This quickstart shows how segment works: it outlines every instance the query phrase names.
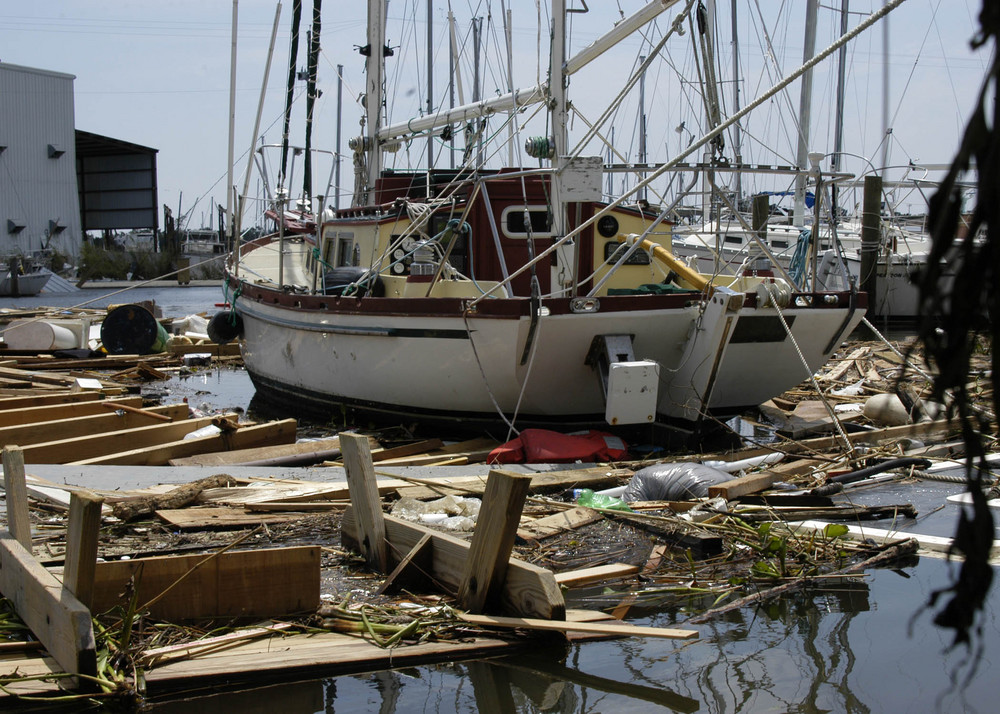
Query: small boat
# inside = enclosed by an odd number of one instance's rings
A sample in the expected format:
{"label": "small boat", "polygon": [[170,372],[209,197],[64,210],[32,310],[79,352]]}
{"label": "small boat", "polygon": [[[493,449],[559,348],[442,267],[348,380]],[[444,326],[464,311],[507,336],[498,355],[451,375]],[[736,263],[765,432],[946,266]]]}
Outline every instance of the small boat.
{"label": "small boat", "polygon": [[6,258],[0,265],[0,296],[11,297],[33,296],[38,294],[45,287],[53,273],[37,261],[14,255]]}
{"label": "small boat", "polygon": [[[656,0],[607,30],[607,34],[570,59],[561,54],[565,2],[553,2],[553,56],[547,84],[389,126],[380,114],[385,52],[366,51],[367,85],[365,135],[352,140],[356,182],[352,208],[319,210],[313,220],[278,221],[275,233],[239,245],[228,265],[224,285],[233,309],[215,316],[208,331],[224,340],[239,337],[245,365],[260,397],[293,413],[339,414],[345,408],[382,421],[429,422],[463,429],[545,427],[561,429],[594,425],[640,428],[667,423],[698,432],[803,382],[829,358],[864,316],[868,298],[855,290],[802,292],[765,269],[724,277],[700,272],[671,254],[672,229],[666,209],[656,212],[632,193],[609,201],[601,191],[606,167],[600,156],[568,156],[564,73],[579,70],[598,52],[646,25],[674,3]],[[527,139],[526,153],[540,159],[535,165],[483,169],[472,150],[457,169],[383,170],[383,154],[415,134],[450,138],[455,124],[466,126],[533,104],[549,107],[554,136]],[[369,14],[368,48],[383,48],[384,3],[374,2]],[[272,217],[285,215],[284,198],[272,206]]]}

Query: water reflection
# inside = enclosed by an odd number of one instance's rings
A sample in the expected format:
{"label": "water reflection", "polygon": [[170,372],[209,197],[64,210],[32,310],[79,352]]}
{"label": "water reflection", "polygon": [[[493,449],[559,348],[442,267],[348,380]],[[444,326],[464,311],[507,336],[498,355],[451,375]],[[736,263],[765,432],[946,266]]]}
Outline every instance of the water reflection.
{"label": "water reflection", "polygon": [[[154,706],[154,712],[279,711],[290,713],[377,712],[384,714],[411,712],[571,713],[610,712],[780,712],[995,711],[992,678],[983,675],[963,687],[953,688],[953,659],[943,652],[950,636],[931,626],[929,613],[907,636],[907,626],[935,581],[944,579],[945,563],[920,561],[920,565],[905,571],[877,570],[865,578],[837,579],[754,609],[737,610],[699,628],[699,640],[682,642],[638,638],[568,644],[549,638],[534,641],[526,653],[488,660],[432,665],[283,685],[230,694],[215,693]],[[680,606],[630,612],[637,625],[682,626],[687,616]],[[994,610],[990,610],[986,631],[986,655],[980,672],[987,672],[1000,634]],[[991,605],[1000,600],[993,592]]]}

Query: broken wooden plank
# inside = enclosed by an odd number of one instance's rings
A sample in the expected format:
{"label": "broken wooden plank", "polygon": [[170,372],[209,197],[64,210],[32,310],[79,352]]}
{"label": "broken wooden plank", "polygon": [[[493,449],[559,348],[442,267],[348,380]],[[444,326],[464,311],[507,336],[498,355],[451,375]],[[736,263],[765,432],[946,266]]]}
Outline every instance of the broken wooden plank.
{"label": "broken wooden plank", "polygon": [[139,656],[139,660],[145,665],[161,664],[167,660],[171,660],[196,656],[209,651],[218,651],[228,646],[265,635],[276,634],[297,626],[292,623],[276,623],[268,626],[240,629],[225,635],[203,638],[189,642],[144,650]]}
{"label": "broken wooden plank", "polygon": [[378,572],[387,572],[387,561],[383,516],[369,444],[367,438],[356,434],[341,434],[341,444],[351,501],[356,510],[359,548],[369,566]]}
{"label": "broken wooden plank", "polygon": [[458,589],[458,601],[465,610],[478,613],[498,603],[524,502],[532,477],[493,469],[489,475],[479,516],[474,530],[464,575]]}
{"label": "broken wooden plank", "polygon": [[[188,407],[183,404],[154,407],[148,410],[131,410],[116,404],[109,408],[117,410],[122,408],[122,413],[108,413],[106,408],[101,414],[77,416],[55,420],[0,427],[0,443],[15,443],[25,446],[51,442],[52,436],[58,434],[62,439],[79,438],[138,428],[167,421],[187,419]],[[109,402],[99,402],[103,405]]]}
{"label": "broken wooden plank", "polygon": [[5,488],[5,502],[8,528],[14,539],[24,547],[27,552],[32,553],[31,524],[30,520],[25,477],[23,452],[17,445],[3,447],[2,458]]}
{"label": "broken wooden plank", "polygon": [[443,442],[439,439],[434,439],[424,440],[389,448],[373,448],[371,452],[373,462],[380,462],[412,456],[416,454],[424,454],[439,449],[444,446]]}
{"label": "broken wooden plank", "polygon": [[755,493],[765,490],[784,477],[780,474],[769,470],[740,477],[709,487],[708,494],[710,498],[722,497],[729,501],[748,494]]}
{"label": "broken wooden plank", "polygon": [[15,396],[0,398],[0,411],[25,408],[84,402],[95,402],[103,397],[99,392],[79,392],[61,391],[53,394],[22,396]]}
{"label": "broken wooden plank", "polygon": [[160,509],[154,512],[156,516],[170,525],[182,530],[220,529],[253,526],[264,523],[271,524],[291,522],[301,519],[301,515],[294,513],[251,513],[242,508],[214,507],[189,507],[180,509]]}
{"label": "broken wooden plank", "polygon": [[817,377],[817,381],[835,381],[840,379],[853,366],[855,366],[855,361],[867,354],[869,350],[867,346],[860,346],[851,351],[846,357],[840,359],[838,364],[827,373]]}
{"label": "broken wooden plank", "polygon": [[689,630],[631,625],[620,623],[588,622],[575,622],[529,618],[501,617],[495,616],[458,613],[459,619],[479,626],[490,627],[526,629],[562,632],[572,631],[619,636],[629,636],[671,639],[695,639],[700,634],[695,630]]}
{"label": "broken wooden plank", "polygon": [[[101,456],[128,448],[133,449],[159,444],[176,439],[181,439],[187,434],[205,426],[211,425],[216,417],[204,417],[175,423],[159,424],[110,432],[102,434],[68,438],[33,444],[24,449],[26,463],[78,463],[83,460]],[[236,419],[236,414],[226,415]]]}
{"label": "broken wooden plank", "polygon": [[63,584],[86,608],[91,608],[92,602],[100,526],[103,500],[94,494],[83,491],[74,491],[71,496],[66,542],[65,564]]}
{"label": "broken wooden plank", "polygon": [[555,574],[556,582],[562,587],[579,587],[601,581],[629,577],[640,572],[639,566],[623,563],[612,563],[604,565],[564,572]]}
{"label": "broken wooden plank", "polygon": [[144,409],[131,406],[118,405],[106,401],[101,404],[108,409],[121,409],[130,413],[149,417],[155,421],[172,421],[178,418],[187,418],[189,411],[186,405],[179,405],[185,407],[185,413],[181,416],[175,417],[158,412],[155,408]]}
{"label": "broken wooden plank", "polygon": [[523,524],[518,530],[517,535],[524,540],[541,540],[582,526],[603,519],[602,514],[590,508],[579,507],[573,508]]}
{"label": "broken wooden plank", "polygon": [[[394,561],[410,550],[427,533],[431,534],[433,558],[433,579],[456,594],[464,573],[465,563],[471,546],[468,542],[414,523],[386,515],[384,521],[391,554]],[[510,612],[528,616],[559,619],[565,616],[565,601],[552,573],[546,569],[515,559],[510,559],[502,597],[504,607]],[[358,542],[354,509],[350,507],[345,511],[342,523],[342,537],[346,547],[356,547]]]}
{"label": "broken wooden plank", "polygon": [[171,466],[235,466],[296,465],[321,461],[339,456],[341,452],[339,437],[335,436],[331,438],[311,441],[201,454],[188,457],[183,457],[169,460]]}
{"label": "broken wooden plank", "polygon": [[263,444],[290,443],[294,441],[297,423],[294,418],[275,422],[253,425],[246,425],[234,432],[192,439],[182,439],[165,443],[156,444],[146,447],[102,455],[69,463],[76,465],[166,465],[170,459],[202,453],[255,447]]}
{"label": "broken wooden plank", "polygon": [[[230,551],[214,555],[210,554],[163,556],[97,563],[94,585],[94,611],[104,612],[121,603],[120,597],[130,578],[135,577],[139,601],[145,604],[171,587],[168,592],[150,605],[150,613],[155,617],[174,622],[181,620],[211,617],[242,618],[276,617],[315,611],[319,607],[320,584],[320,549],[317,545],[256,550]],[[183,577],[174,587],[170,586]]]}
{"label": "broken wooden plank", "polygon": [[[532,493],[543,493],[574,488],[600,488],[607,485],[617,485],[622,476],[631,476],[632,470],[610,469],[606,467],[593,467],[581,469],[561,470],[542,473],[532,473],[530,489]],[[485,489],[486,479],[480,476],[442,478],[432,483],[422,479],[405,479],[412,482],[421,484],[396,489],[400,498],[408,497],[420,500],[435,498],[445,495],[467,495],[471,493],[481,494]]]}
{"label": "broken wooden plank", "polygon": [[51,574],[36,561],[30,551],[26,549],[5,530],[0,530],[0,592],[12,602],[16,612],[66,673],[96,676],[96,650],[90,611]]}

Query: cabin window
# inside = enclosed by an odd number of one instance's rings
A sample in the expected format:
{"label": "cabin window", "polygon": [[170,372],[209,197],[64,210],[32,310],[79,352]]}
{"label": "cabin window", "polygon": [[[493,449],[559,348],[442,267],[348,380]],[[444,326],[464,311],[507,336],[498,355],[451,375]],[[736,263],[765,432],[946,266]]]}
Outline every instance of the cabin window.
{"label": "cabin window", "polygon": [[337,244],[337,257],[335,265],[338,267],[353,265],[354,247],[354,238],[353,233],[342,233],[338,233]]}
{"label": "cabin window", "polygon": [[730,244],[742,244],[743,240],[740,236],[735,236],[727,235],[724,240],[725,243]]}
{"label": "cabin window", "polygon": [[787,249],[788,247],[788,242],[784,240],[771,240],[771,244],[774,248]]}
{"label": "cabin window", "polygon": [[[511,206],[504,209],[501,216],[501,230],[505,237],[517,239],[526,238],[528,233],[524,218],[524,206]],[[546,206],[529,206],[528,211],[530,219],[530,226],[532,237],[537,238],[553,237],[551,214]]]}

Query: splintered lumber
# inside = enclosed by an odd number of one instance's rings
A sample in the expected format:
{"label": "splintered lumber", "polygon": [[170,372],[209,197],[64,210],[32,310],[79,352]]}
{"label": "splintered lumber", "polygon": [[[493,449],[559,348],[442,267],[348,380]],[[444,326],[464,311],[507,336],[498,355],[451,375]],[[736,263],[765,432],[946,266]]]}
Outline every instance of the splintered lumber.
{"label": "splintered lumber", "polygon": [[106,454],[83,460],[68,462],[77,465],[166,465],[170,459],[202,453],[255,447],[263,444],[290,443],[294,441],[297,422],[294,418],[275,422],[240,427],[238,431],[191,439],[184,439],[151,445],[146,447]]}
{"label": "splintered lumber", "polygon": [[[467,541],[386,514],[383,518],[392,559],[397,559],[410,551],[425,534],[431,534],[433,571],[432,576],[434,581],[449,589],[450,593],[457,593],[469,555],[470,545]],[[521,615],[552,619],[565,618],[565,602],[553,575],[549,570],[515,559],[510,559],[502,592],[502,604],[507,611]],[[350,506],[344,513],[342,524],[342,537],[345,547],[357,548],[358,540],[355,509]]]}
{"label": "splintered lumber", "polygon": [[86,607],[91,608],[103,500],[94,494],[83,491],[74,491],[71,496],[67,533],[63,584]]}
{"label": "splintered lumber", "polygon": [[732,500],[745,495],[765,490],[781,479],[783,475],[770,471],[756,473],[730,480],[708,488],[708,494],[710,498],[722,497],[728,500]]}
{"label": "splintered lumber", "polygon": [[387,559],[385,539],[385,526],[368,439],[359,435],[346,433],[341,435],[341,444],[350,496],[351,501],[357,512],[357,527],[359,548],[371,568],[383,573],[387,570]]}
{"label": "splintered lumber", "polygon": [[374,462],[379,462],[411,456],[415,454],[423,454],[440,448],[444,446],[443,442],[439,439],[435,438],[389,448],[385,448],[373,449],[371,453]]}
{"label": "splintered lumber", "polygon": [[697,630],[688,630],[631,625],[620,623],[588,622],[577,622],[494,616],[458,613],[458,617],[463,621],[486,627],[526,629],[563,632],[572,631],[606,635],[648,637],[670,639],[696,639],[699,634]]}
{"label": "splintered lumber", "polygon": [[0,398],[0,411],[6,411],[12,409],[20,409],[33,407],[98,401],[103,396],[98,392],[79,392],[61,391],[57,393],[43,395],[19,396]]}
{"label": "splintered lumber", "polygon": [[14,445],[3,448],[2,459],[4,475],[7,523],[11,535],[28,553],[32,552],[31,528],[26,486],[23,453],[20,447]]}
{"label": "splintered lumber", "polygon": [[132,498],[114,503],[112,507],[113,514],[118,518],[126,522],[151,513],[160,509],[177,509],[195,503],[202,491],[208,488],[220,488],[234,482],[231,477],[223,474],[217,474],[181,485],[161,495],[154,495]]}
{"label": "splintered lumber", "polygon": [[465,570],[458,592],[458,601],[465,610],[477,613],[499,601],[501,589],[506,576],[507,567],[531,477],[493,469],[489,475],[479,516],[474,530]]}
{"label": "splintered lumber", "polygon": [[101,456],[128,448],[133,449],[148,446],[182,438],[187,434],[200,428],[212,424],[215,417],[205,417],[174,423],[157,424],[130,429],[120,430],[92,436],[67,438],[34,444],[24,448],[26,463],[62,463],[75,462]]}
{"label": "splintered lumber", "polygon": [[383,465],[429,465],[456,459],[465,459],[464,463],[479,462],[484,461],[499,442],[489,438],[479,438],[451,444],[438,446],[432,449],[425,449],[426,453],[419,456],[395,456],[383,455],[382,459],[374,455],[376,461]]}
{"label": "splintered lumber", "polygon": [[541,540],[588,524],[603,519],[602,514],[590,508],[582,507],[577,507],[548,516],[536,519],[521,526],[517,531],[517,535],[524,540]]}
{"label": "splintered lumber", "polygon": [[34,559],[30,551],[26,549],[5,530],[0,530],[0,592],[13,603],[15,611],[64,671],[73,674],[96,676],[96,657],[95,642],[90,611],[51,574]]}
{"label": "splintered lumber", "polygon": [[311,441],[201,454],[193,456],[171,459],[170,466],[252,466],[293,465],[317,462],[337,457],[341,453],[339,437]]}
{"label": "splintered lumber", "polygon": [[319,607],[320,584],[320,548],[316,546],[222,552],[218,554],[161,556],[98,563],[95,573],[93,609],[98,612],[106,611],[121,603],[120,597],[130,579],[135,578],[139,602],[146,603],[153,601],[149,609],[152,616],[169,621],[211,617],[243,617],[266,618],[314,611]]}
{"label": "splintered lumber", "polygon": [[301,515],[294,513],[250,513],[242,508],[216,507],[189,507],[180,509],[160,509],[154,512],[156,516],[170,525],[182,530],[224,529],[259,525],[263,523],[270,524],[293,522],[301,519]]}
{"label": "splintered lumber", "polygon": [[0,443],[15,443],[24,446],[50,442],[53,435],[58,435],[63,439],[85,437],[132,429],[175,420],[187,420],[188,408],[185,404],[156,407],[146,410],[135,410],[117,404],[110,407],[116,410],[122,409],[122,413],[108,413],[106,408],[101,414],[78,416],[55,420],[0,427]]}
{"label": "splintered lumber", "polygon": [[186,658],[210,651],[217,651],[231,645],[251,639],[284,631],[296,626],[291,623],[276,623],[268,626],[241,629],[228,634],[212,637],[208,637],[185,643],[144,650],[139,657],[144,664],[161,663],[169,659]]}
{"label": "splintered lumber", "polygon": [[14,426],[38,422],[43,422],[101,414],[106,414],[105,404],[114,405],[113,409],[127,406],[138,407],[142,405],[142,397],[136,396],[99,401],[95,400],[65,404],[43,405],[19,408],[0,408],[0,427]]}
{"label": "splintered lumber", "polygon": [[[532,473],[530,489],[532,493],[542,493],[574,488],[599,488],[618,484],[622,475],[631,476],[631,470],[615,470],[604,467],[553,471],[541,473]],[[396,489],[400,498],[410,497],[419,500],[437,498],[446,495],[466,495],[470,493],[484,493],[487,479],[478,476],[442,479],[432,482],[424,480],[408,478],[405,480],[422,484]]]}
{"label": "splintered lumber", "polygon": [[555,579],[560,586],[571,588],[583,586],[602,581],[627,577],[634,575],[640,572],[639,566],[622,563],[612,563],[605,565],[559,573],[555,574]]}
{"label": "splintered lumber", "polygon": [[856,348],[839,362],[830,372],[817,377],[817,381],[835,381],[840,379],[853,366],[855,366],[855,361],[859,359],[868,353],[868,347],[861,346]]}

